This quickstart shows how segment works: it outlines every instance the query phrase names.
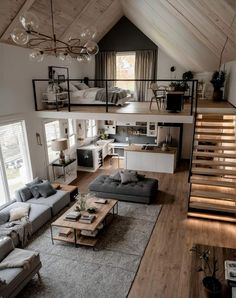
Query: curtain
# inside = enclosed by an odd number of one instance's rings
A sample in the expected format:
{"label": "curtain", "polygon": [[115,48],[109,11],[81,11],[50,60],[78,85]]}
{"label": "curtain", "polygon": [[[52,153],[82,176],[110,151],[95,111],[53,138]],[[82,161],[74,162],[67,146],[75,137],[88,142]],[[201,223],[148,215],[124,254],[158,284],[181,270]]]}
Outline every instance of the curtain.
{"label": "curtain", "polygon": [[[110,52],[99,52],[95,57],[95,78],[96,80],[103,79],[116,79],[116,52],[112,51],[108,51]],[[94,84],[98,87],[102,87],[101,88],[105,87],[105,82],[99,81]],[[108,87],[113,87],[115,84],[115,82],[108,82]]]}
{"label": "curtain", "polygon": [[[156,80],[157,58],[157,50],[145,50],[141,51],[136,51],[135,66],[135,79],[147,79]],[[137,101],[144,101],[148,100],[148,89],[150,85],[150,81],[148,82],[136,81],[135,88],[137,90],[135,90]]]}

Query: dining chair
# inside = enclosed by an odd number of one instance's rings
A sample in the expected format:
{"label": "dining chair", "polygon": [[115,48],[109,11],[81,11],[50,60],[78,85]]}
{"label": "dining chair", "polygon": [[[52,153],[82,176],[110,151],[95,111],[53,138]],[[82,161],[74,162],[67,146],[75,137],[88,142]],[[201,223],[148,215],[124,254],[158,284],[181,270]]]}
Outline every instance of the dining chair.
{"label": "dining chair", "polygon": [[151,91],[152,89],[153,95],[150,102],[149,109],[150,111],[152,106],[153,101],[156,101],[157,106],[158,110],[160,110],[164,108],[166,97],[167,86],[160,86],[156,83],[151,83],[150,87]]}

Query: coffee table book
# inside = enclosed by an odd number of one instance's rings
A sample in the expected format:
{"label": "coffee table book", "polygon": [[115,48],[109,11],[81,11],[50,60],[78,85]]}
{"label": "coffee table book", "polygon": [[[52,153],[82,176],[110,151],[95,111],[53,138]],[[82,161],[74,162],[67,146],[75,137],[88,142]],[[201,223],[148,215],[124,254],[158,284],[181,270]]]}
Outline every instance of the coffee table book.
{"label": "coffee table book", "polygon": [[[107,224],[110,220],[108,215],[112,215],[111,212],[115,215],[115,209],[117,210],[116,214],[118,214],[118,201],[113,199],[107,199],[107,204],[103,204],[95,203],[95,198],[90,198],[92,199],[87,200],[87,204],[96,208],[96,217],[92,223],[82,223],[78,221],[80,220],[74,221],[69,221],[65,220],[66,214],[75,210],[76,203],[68,210],[57,219],[51,224],[51,237],[53,245],[55,240],[63,241],[73,243],[75,246],[80,245],[95,246],[97,242],[99,235],[99,233],[97,237],[92,237],[81,235],[81,231],[84,230],[93,232],[97,230],[101,224]],[[66,237],[58,233],[57,235],[53,235],[53,227],[68,228],[73,231]],[[88,215],[90,214],[84,211],[80,213],[83,214]]]}

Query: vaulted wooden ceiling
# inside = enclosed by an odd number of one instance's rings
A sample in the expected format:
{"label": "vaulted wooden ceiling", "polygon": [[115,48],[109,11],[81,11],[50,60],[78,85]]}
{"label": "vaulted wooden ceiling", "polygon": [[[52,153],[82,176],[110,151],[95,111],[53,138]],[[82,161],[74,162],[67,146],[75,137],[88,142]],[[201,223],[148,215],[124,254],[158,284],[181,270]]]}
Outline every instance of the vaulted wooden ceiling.
{"label": "vaulted wooden ceiling", "polygon": [[[98,32],[97,41],[101,39],[123,15],[130,19],[136,26],[161,48],[165,51],[181,65],[188,69],[195,71],[210,71],[218,68],[221,55],[222,57],[222,63],[227,62],[232,60],[236,60],[236,0],[53,0],[54,5],[55,25],[55,30],[58,38],[65,39],[72,35],[76,36],[81,29],[85,27],[96,27]],[[50,4],[49,0],[0,0],[0,41],[11,42],[10,35],[12,29],[19,25],[19,15],[26,10],[33,12],[38,16],[40,23],[40,32],[51,34]]]}

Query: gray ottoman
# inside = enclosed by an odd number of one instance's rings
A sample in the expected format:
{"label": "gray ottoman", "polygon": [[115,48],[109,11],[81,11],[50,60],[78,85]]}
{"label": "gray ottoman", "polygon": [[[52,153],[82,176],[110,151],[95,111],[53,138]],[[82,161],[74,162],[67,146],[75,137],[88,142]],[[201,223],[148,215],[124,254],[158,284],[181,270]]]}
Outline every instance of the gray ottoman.
{"label": "gray ottoman", "polygon": [[94,181],[89,184],[89,190],[96,193],[96,196],[106,198],[112,198],[123,201],[127,201],[141,203],[145,203],[149,204],[152,199],[156,197],[158,189],[158,180],[150,178],[143,178],[137,182],[133,182],[125,184],[113,180],[107,175],[102,175],[97,177]]}

